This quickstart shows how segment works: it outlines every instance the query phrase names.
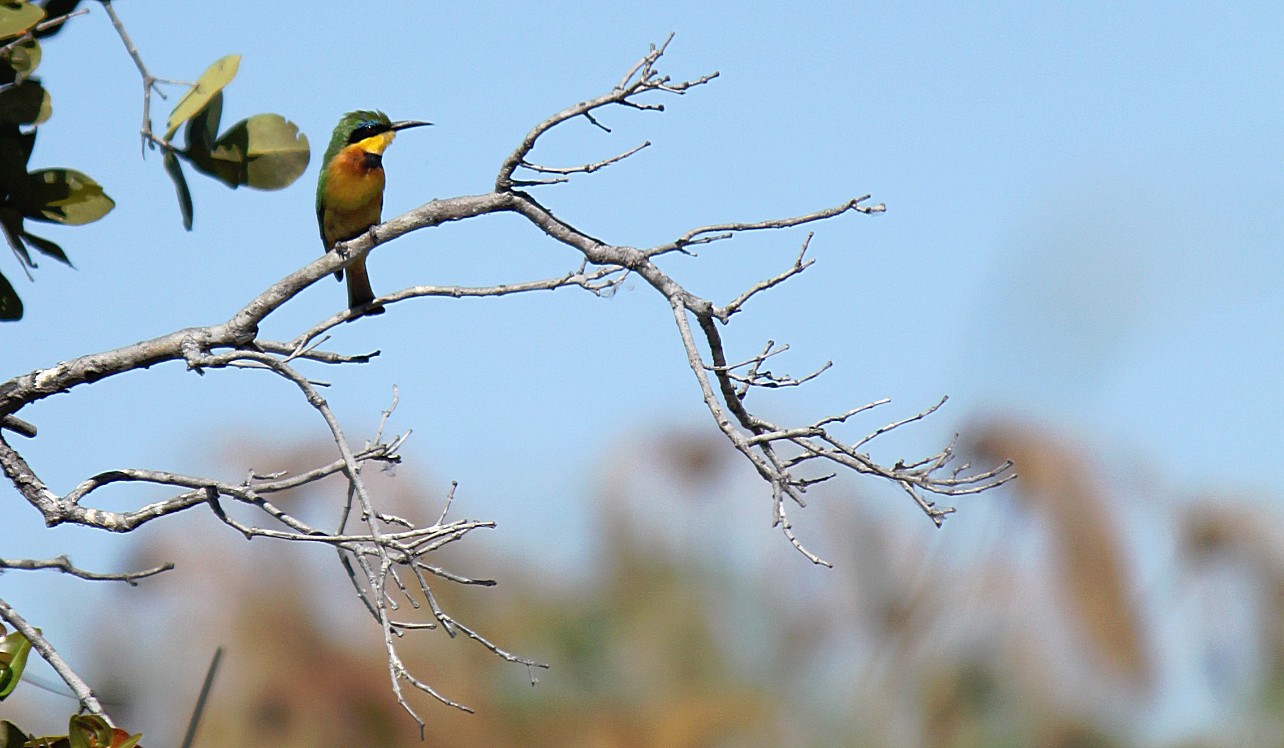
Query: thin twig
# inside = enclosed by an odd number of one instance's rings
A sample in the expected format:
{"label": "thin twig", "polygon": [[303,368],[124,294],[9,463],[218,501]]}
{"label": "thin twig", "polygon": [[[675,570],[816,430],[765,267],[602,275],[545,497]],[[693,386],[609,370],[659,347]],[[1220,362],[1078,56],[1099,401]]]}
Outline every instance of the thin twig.
{"label": "thin twig", "polygon": [[[577,173],[592,173],[605,167],[619,162],[650,146],[650,141],[646,141],[641,144],[625,152],[604,160],[596,162],[573,167],[557,167],[543,166],[523,160],[520,165],[524,168],[541,173],[561,174],[565,175]],[[566,180],[553,180],[557,182]]]}
{"label": "thin twig", "polygon": [[218,670],[224,650],[221,646],[216,648],[210,663],[186,730],[184,738],[180,748],[190,748],[193,742]]}
{"label": "thin twig", "polygon": [[90,13],[86,7],[75,11],[39,22],[26,32],[0,47],[0,55],[21,44],[34,38],[34,34],[43,32],[60,26],[72,18]]}
{"label": "thin twig", "polygon": [[91,688],[74,672],[37,628],[28,623],[16,610],[5,601],[0,598],[0,618],[25,637],[31,644],[33,649],[47,662],[69,687],[79,702],[82,710],[102,717],[111,723]]}
{"label": "thin twig", "polygon": [[146,155],[146,149],[149,144],[158,145],[169,150],[175,150],[167,140],[156,137],[152,129],[150,109],[153,90],[164,100],[165,94],[159,87],[158,83],[181,84],[181,82],[155,76],[148,70],[137,48],[127,32],[121,20],[115,11],[111,0],[100,0],[112,24],[139,72],[142,79],[143,89],[143,109],[142,124],[140,129],[142,154]]}
{"label": "thin twig", "polygon": [[160,574],[175,568],[174,563],[168,562],[149,569],[137,572],[109,573],[98,573],[86,571],[74,566],[67,555],[61,555],[52,559],[37,560],[33,559],[0,559],[0,569],[31,570],[54,569],[79,578],[92,581],[121,581],[136,587],[139,580]]}

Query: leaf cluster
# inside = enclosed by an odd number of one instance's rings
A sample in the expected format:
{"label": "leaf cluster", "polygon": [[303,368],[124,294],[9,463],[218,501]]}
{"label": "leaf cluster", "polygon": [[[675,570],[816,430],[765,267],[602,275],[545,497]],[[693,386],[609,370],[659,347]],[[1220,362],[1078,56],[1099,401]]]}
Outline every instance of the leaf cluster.
{"label": "leaf cluster", "polygon": [[[109,213],[116,205],[97,182],[81,172],[65,168],[28,170],[39,126],[52,116],[51,95],[33,74],[41,60],[40,40],[57,33],[75,10],[82,0],[0,0],[0,229],[29,280],[36,265],[32,250],[70,266],[72,261],[57,243],[27,231],[27,220],[77,225],[93,222]],[[162,151],[162,166],[175,185],[184,227],[190,231],[193,223],[193,200],[181,162],[234,188],[244,185],[265,190],[281,189],[293,183],[304,172],[310,160],[309,142],[296,125],[277,114],[258,114],[242,120],[219,132],[225,88],[236,75],[241,56],[231,54],[213,63],[181,97],[168,118],[163,138],[152,133],[149,110],[150,92],[161,81],[147,73],[135,51],[129,47],[145,77],[144,144]],[[24,306],[11,282],[0,273],[0,321],[21,320]],[[174,143],[180,129],[185,129],[185,148]]]}
{"label": "leaf cluster", "polygon": [[[223,90],[235,76],[241,59],[239,55],[229,55],[214,62],[177,103],[168,119],[162,145],[164,168],[175,184],[185,227],[191,231],[193,215],[192,199],[180,161],[185,159],[193,169],[215,178],[234,189],[243,185],[264,190],[275,190],[289,186],[304,172],[310,160],[309,141],[296,125],[276,113],[257,114],[239,121],[220,134],[219,130],[224,100]],[[171,143],[181,127],[185,130],[186,149],[178,149]]]}
{"label": "leaf cluster", "polygon": [[[80,171],[66,168],[28,169],[37,134],[37,127],[52,115],[51,96],[34,74],[43,54],[38,39],[56,34],[61,24],[40,31],[35,27],[48,17],[65,15],[73,10],[80,0],[48,2],[42,7],[23,0],[0,0],[0,89],[0,229],[27,276],[37,266],[31,250],[71,266],[71,260],[57,243],[28,231],[27,220],[79,226],[100,219],[116,205],[97,182]],[[9,280],[0,273],[0,320],[19,320],[23,314],[23,304]]]}
{"label": "leaf cluster", "polygon": [[[137,748],[141,734],[129,735],[126,731],[111,727],[102,717],[94,715],[71,716],[68,735],[34,737],[9,721],[0,721],[0,748]],[[31,643],[22,633],[15,631],[0,639],[0,701],[9,696],[20,681],[32,647]]]}
{"label": "leaf cluster", "polygon": [[0,748],[139,748],[142,733],[131,735],[126,731],[109,725],[105,719],[96,715],[82,715],[70,717],[68,734],[38,737],[26,733],[18,726],[6,720],[0,722]]}
{"label": "leaf cluster", "polygon": [[[20,632],[15,631],[0,639],[0,700],[7,698],[14,690],[22,675],[32,646],[30,641]],[[0,626],[1,633],[4,627]]]}

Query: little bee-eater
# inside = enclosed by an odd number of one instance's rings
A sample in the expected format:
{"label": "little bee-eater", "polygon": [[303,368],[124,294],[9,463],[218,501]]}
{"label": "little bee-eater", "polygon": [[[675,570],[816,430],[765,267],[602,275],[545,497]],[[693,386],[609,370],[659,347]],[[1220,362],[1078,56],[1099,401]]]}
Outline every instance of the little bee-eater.
{"label": "little bee-eater", "polygon": [[[382,155],[399,130],[432,124],[418,121],[393,122],[381,111],[353,111],[344,115],[336,126],[324,156],[317,187],[316,208],[319,227],[325,250],[332,251],[336,243],[353,239],[380,222],[385,182]],[[364,260],[360,259],[347,266],[348,307],[359,314],[378,314],[384,311],[382,307],[366,308],[374,299]],[[334,274],[342,281],[343,269]]]}

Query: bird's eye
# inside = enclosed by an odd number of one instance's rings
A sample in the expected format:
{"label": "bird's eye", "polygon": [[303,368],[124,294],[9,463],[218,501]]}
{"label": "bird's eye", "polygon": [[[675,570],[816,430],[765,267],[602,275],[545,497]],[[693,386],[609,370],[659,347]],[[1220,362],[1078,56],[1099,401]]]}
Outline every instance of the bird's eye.
{"label": "bird's eye", "polygon": [[356,143],[378,134],[381,130],[377,125],[371,124],[365,124],[356,128],[351,134],[348,139],[349,144]]}

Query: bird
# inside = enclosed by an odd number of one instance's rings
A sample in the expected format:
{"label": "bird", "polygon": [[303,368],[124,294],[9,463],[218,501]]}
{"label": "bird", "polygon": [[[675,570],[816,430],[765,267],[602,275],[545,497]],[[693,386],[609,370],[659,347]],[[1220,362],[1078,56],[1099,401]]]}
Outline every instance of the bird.
{"label": "bird", "polygon": [[[332,251],[337,243],[353,239],[380,222],[385,184],[382,155],[400,130],[428,125],[433,123],[413,120],[393,122],[382,111],[358,110],[344,114],[336,126],[324,155],[317,186],[316,203],[317,220],[325,251]],[[383,313],[383,306],[370,306],[375,299],[363,257],[347,265],[348,305],[355,317]],[[336,279],[343,280],[345,270],[335,271]]]}

